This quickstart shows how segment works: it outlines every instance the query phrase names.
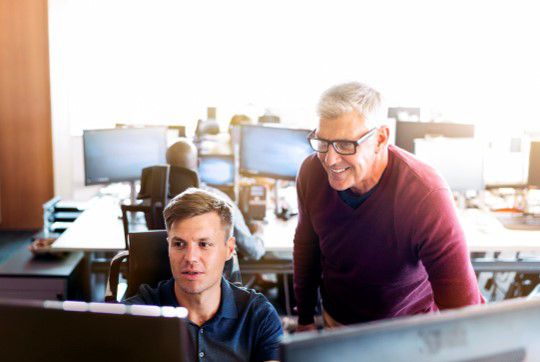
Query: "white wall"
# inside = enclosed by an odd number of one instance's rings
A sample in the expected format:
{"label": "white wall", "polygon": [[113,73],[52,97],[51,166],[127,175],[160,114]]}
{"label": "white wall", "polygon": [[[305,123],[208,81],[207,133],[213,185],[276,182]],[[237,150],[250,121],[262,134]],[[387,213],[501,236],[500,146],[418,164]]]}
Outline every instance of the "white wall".
{"label": "white wall", "polygon": [[206,106],[218,106],[218,118],[225,123],[232,114],[243,112],[257,117],[268,107],[278,113],[287,122],[310,127],[316,123],[314,108],[319,94],[331,84],[354,79],[367,82],[382,90],[390,106],[422,106],[424,119],[439,114],[446,120],[475,123],[489,136],[520,134],[524,128],[540,128],[538,101],[540,94],[540,54],[538,49],[540,26],[534,1],[343,1],[210,1],[182,2],[174,0],[50,0],[50,42],[55,162],[55,192],[64,196],[73,194],[73,141],[68,135],[80,135],[82,129],[108,127],[118,123],[186,123],[192,127],[197,118],[204,117]]}

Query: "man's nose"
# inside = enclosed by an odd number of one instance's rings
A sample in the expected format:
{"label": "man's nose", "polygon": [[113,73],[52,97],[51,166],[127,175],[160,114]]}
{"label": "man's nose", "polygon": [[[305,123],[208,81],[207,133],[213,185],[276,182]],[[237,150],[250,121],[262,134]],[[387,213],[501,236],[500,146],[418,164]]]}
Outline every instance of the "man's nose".
{"label": "man's nose", "polygon": [[333,145],[331,143],[328,148],[328,152],[325,154],[324,159],[325,162],[327,166],[330,166],[335,164],[340,161],[340,156],[336,151]]}
{"label": "man's nose", "polygon": [[200,255],[200,251],[198,245],[195,243],[188,243],[186,247],[186,252],[185,256],[186,260],[191,261],[195,261],[199,259]]}

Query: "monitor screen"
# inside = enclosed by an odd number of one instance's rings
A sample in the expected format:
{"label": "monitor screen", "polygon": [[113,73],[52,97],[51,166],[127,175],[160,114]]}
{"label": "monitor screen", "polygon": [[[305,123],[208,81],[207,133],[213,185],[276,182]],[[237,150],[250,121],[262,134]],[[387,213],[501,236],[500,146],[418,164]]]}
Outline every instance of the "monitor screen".
{"label": "monitor screen", "polygon": [[199,158],[199,164],[198,171],[200,180],[205,183],[212,186],[230,186],[234,185],[234,160],[233,156],[223,155],[201,155]]}
{"label": "monitor screen", "polygon": [[424,138],[427,136],[432,136],[434,137],[441,136],[445,137],[470,138],[474,137],[474,125],[468,124],[447,123],[431,122],[414,122],[396,121],[396,138],[395,145],[414,154],[414,139]]}
{"label": "monitor screen", "polygon": [[532,187],[540,188],[540,141],[531,142],[529,160],[528,185]]}
{"label": "monitor screen", "polygon": [[102,184],[138,180],[141,174],[141,170],[146,167],[166,163],[165,157],[167,145],[167,127],[149,127],[147,128],[126,128],[95,130],[85,130],[83,134],[85,179],[85,185]]}
{"label": "monitor screen", "polygon": [[416,139],[414,142],[414,152],[419,159],[425,162],[437,170],[440,175],[445,179],[452,191],[457,191],[461,192],[470,191],[481,191],[484,187],[484,154],[482,145],[478,140],[471,138],[442,138],[424,139]]}
{"label": "monitor screen", "polygon": [[254,125],[245,125],[241,128],[240,151],[240,174],[247,176],[258,176],[269,177],[279,179],[294,180],[303,160],[313,152],[307,140],[310,130]]}
{"label": "monitor screen", "polygon": [[182,308],[147,306],[127,306],[116,304],[73,302],[0,300],[0,360],[5,361],[150,361],[156,360],[171,361],[193,361],[187,356],[193,356],[193,345],[189,338],[185,321],[187,310]]}
{"label": "monitor screen", "polygon": [[294,334],[284,338],[281,347],[281,362],[300,361],[338,361],[342,362],[355,361],[425,361],[435,362],[449,361],[454,362],[491,361],[495,362],[510,361],[533,361],[540,355],[540,328],[540,299],[522,300],[515,299],[479,306],[473,306],[456,310],[449,310],[436,314],[429,314],[368,323],[320,332],[310,332]]}

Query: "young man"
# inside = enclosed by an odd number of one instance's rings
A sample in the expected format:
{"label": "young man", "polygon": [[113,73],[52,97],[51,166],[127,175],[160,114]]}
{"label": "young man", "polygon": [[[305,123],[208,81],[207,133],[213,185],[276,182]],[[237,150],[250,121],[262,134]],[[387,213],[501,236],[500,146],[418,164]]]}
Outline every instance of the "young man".
{"label": "young man", "polygon": [[331,88],[322,95],[318,108],[320,119],[318,127],[310,136],[310,144],[317,153],[305,159],[298,176],[299,219],[294,242],[294,283],[299,315],[299,330],[314,329],[313,319],[317,298],[317,291],[320,286],[324,311],[323,315],[326,325],[333,326],[428,312],[483,302],[470,261],[464,234],[459,222],[448,186],[432,168],[416,159],[412,154],[388,144],[390,128],[380,124],[381,100],[377,91],[361,83],[346,83]]}
{"label": "young man", "polygon": [[200,189],[190,188],[174,198],[164,210],[164,217],[168,233],[169,257],[173,278],[162,282],[154,290],[147,285],[140,286],[139,294],[125,301],[126,304],[146,304],[162,306],[183,306],[189,310],[189,320],[188,329],[199,359],[205,359],[225,361],[235,360],[265,361],[278,359],[279,342],[283,333],[280,320],[274,308],[263,295],[231,284],[222,277],[225,262],[232,256],[236,242],[232,234],[232,215],[231,206],[225,201],[212,193]]}

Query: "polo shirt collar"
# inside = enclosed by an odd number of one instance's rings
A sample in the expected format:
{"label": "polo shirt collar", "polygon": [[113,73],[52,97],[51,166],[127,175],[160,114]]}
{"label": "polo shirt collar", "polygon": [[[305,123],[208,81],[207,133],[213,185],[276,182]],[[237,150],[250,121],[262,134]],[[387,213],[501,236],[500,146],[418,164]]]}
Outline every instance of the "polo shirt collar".
{"label": "polo shirt collar", "polygon": [[[238,314],[235,298],[230,283],[222,276],[221,283],[221,298],[220,305],[216,314],[212,319],[226,318],[230,318],[232,319],[237,318]],[[167,305],[170,305],[180,307],[175,295],[174,288],[174,278],[171,278],[167,283],[165,290],[170,291],[164,295],[163,294],[164,300],[168,302]]]}

